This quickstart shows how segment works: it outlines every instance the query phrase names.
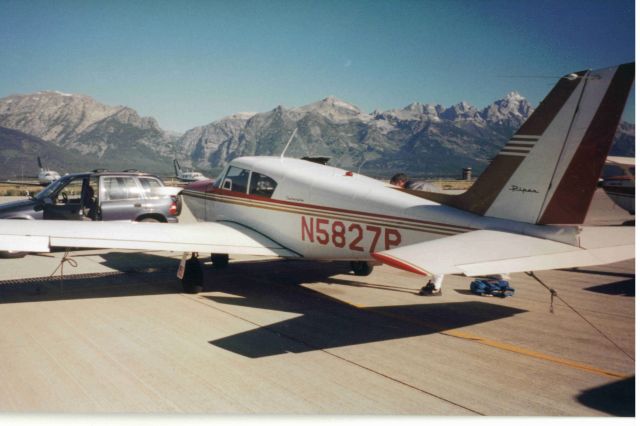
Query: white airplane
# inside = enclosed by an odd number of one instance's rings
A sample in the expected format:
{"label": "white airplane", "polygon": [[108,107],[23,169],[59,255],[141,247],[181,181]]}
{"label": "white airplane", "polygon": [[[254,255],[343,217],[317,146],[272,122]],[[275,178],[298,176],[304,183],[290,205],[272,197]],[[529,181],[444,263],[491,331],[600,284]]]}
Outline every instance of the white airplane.
{"label": "white airplane", "polygon": [[48,185],[56,180],[60,179],[60,175],[58,172],[50,170],[42,165],[40,157],[38,155],[37,159],[39,168],[38,179],[39,185]]}
{"label": "white airplane", "polygon": [[400,189],[350,171],[298,159],[279,157],[248,157],[233,159],[218,180],[193,182],[182,191],[182,197],[199,222],[188,224],[117,223],[22,221],[0,220],[0,250],[44,252],[53,247],[78,247],[177,251],[185,253],[178,274],[187,293],[202,290],[202,270],[196,253],[213,253],[214,265],[225,265],[230,254],[264,255],[291,258],[351,261],[354,273],[366,276],[377,261],[422,275],[462,274],[476,276],[603,264],[634,258],[635,227],[592,227],[582,226],[634,77],[634,63],[604,69],[572,73],[562,78],[469,190],[457,196]]}
{"label": "white airplane", "polygon": [[199,172],[189,171],[183,171],[181,168],[179,163],[177,159],[174,159],[174,167],[176,176],[180,181],[187,182],[193,182],[203,180],[209,179],[203,175],[203,174]]}
{"label": "white airplane", "polygon": [[612,165],[622,170],[623,174],[604,178],[600,184],[603,189],[615,204],[626,210],[631,214],[635,214],[635,158],[630,157],[608,156],[606,162],[607,165]]}

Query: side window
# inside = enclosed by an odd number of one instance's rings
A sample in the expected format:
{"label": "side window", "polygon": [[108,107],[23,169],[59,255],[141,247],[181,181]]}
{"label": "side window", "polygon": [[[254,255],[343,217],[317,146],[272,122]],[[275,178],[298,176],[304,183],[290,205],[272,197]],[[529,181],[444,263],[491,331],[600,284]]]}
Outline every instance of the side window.
{"label": "side window", "polygon": [[82,190],[83,184],[85,177],[77,177],[72,180],[68,181],[65,185],[58,190],[56,194],[55,200],[57,204],[79,204]]}
{"label": "side window", "polygon": [[270,198],[275,190],[277,183],[273,179],[269,177],[259,173],[253,172],[251,175],[251,179],[249,193],[253,195],[256,195]]}
{"label": "side window", "polygon": [[143,189],[144,194],[146,198],[152,197],[157,194],[157,189],[163,186],[157,179],[149,177],[139,177],[139,181]]}
{"label": "side window", "polygon": [[105,194],[104,200],[107,201],[133,199],[139,199],[141,196],[139,189],[133,177],[104,177],[103,182]]}
{"label": "side window", "polygon": [[222,188],[233,191],[238,192],[247,193],[247,188],[248,180],[250,172],[248,170],[235,167],[230,167],[224,179]]}

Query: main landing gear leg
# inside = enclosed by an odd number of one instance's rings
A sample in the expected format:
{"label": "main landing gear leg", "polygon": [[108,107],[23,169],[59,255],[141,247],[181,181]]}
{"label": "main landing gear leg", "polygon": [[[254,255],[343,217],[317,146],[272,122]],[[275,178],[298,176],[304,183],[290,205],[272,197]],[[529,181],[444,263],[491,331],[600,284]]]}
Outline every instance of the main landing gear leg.
{"label": "main landing gear leg", "polygon": [[192,253],[190,259],[186,260],[183,273],[181,279],[184,293],[188,293],[195,294],[203,290],[203,270],[197,255],[197,253]]}
{"label": "main landing gear leg", "polygon": [[419,295],[426,296],[442,296],[442,286],[444,275],[440,274],[434,274],[425,286],[420,289]]}

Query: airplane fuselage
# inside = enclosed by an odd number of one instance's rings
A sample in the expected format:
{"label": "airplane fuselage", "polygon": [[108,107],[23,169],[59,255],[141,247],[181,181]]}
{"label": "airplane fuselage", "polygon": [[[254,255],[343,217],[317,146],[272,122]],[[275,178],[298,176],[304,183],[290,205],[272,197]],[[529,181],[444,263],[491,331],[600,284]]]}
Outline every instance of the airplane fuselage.
{"label": "airplane fuselage", "polygon": [[[192,183],[181,194],[198,221],[221,221],[238,223],[268,236],[276,242],[306,258],[334,260],[371,260],[371,253],[402,246],[482,229],[503,230],[554,239],[575,244],[575,227],[538,226],[506,220],[484,217],[429,201],[404,193],[377,180],[341,169],[320,165],[302,160],[273,157],[245,157],[233,160],[218,180]],[[275,184],[273,192],[268,194],[252,187],[254,174],[271,179]],[[228,182],[243,174],[227,179],[231,169],[245,171],[246,183],[234,188],[235,182]]]}
{"label": "airplane fuselage", "polygon": [[57,172],[49,170],[43,170],[41,169],[38,175],[38,180],[41,185],[47,185],[59,179],[60,179],[60,175]]}
{"label": "airplane fuselage", "polygon": [[209,179],[202,174],[198,172],[182,172],[177,176],[180,181],[185,182],[193,182],[205,180]]}

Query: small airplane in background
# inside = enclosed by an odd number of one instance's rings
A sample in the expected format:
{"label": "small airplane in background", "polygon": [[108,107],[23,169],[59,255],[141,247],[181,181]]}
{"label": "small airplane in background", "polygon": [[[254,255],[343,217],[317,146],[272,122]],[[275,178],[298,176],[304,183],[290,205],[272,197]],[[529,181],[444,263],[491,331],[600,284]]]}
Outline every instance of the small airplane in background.
{"label": "small airplane in background", "polygon": [[622,171],[622,174],[617,174],[613,176],[604,177],[600,185],[614,203],[628,212],[633,215],[635,214],[635,158],[629,157],[609,156],[606,161],[606,165],[615,166],[617,169]]}
{"label": "small airplane in background", "polygon": [[59,179],[60,179],[60,174],[57,172],[49,169],[43,166],[40,156],[37,157],[38,167],[39,165],[38,181],[40,185],[45,186]]}
{"label": "small airplane in background", "polygon": [[189,171],[183,171],[177,159],[174,159],[174,167],[176,178],[183,182],[192,182],[204,180],[209,179],[203,175],[203,174],[199,172]]}
{"label": "small airplane in background", "polygon": [[[197,252],[211,253],[214,267],[226,266],[230,254],[259,255],[350,262],[355,275],[368,275],[378,262],[423,275],[465,274],[469,277],[604,264],[635,257],[635,226],[582,227],[634,78],[635,65],[631,63],[605,69],[581,71],[563,76],[527,121],[518,130],[468,191],[455,195],[401,189],[353,172],[300,159],[281,157],[241,157],[229,162],[218,181],[204,180],[189,184],[180,194],[198,222],[173,224],[119,223],[22,221],[0,220],[0,250],[44,252],[53,247],[78,247],[177,251],[185,253],[178,272],[185,292],[199,292],[203,287],[203,274]],[[430,289],[436,295],[440,288]]]}

